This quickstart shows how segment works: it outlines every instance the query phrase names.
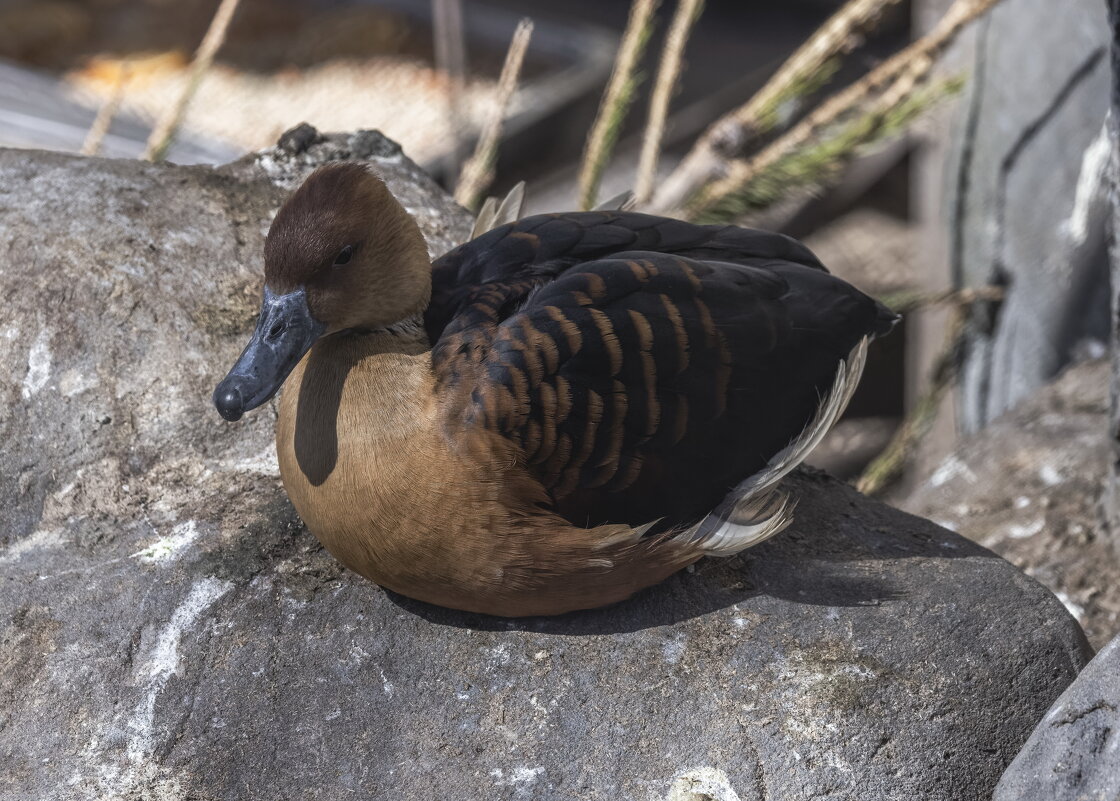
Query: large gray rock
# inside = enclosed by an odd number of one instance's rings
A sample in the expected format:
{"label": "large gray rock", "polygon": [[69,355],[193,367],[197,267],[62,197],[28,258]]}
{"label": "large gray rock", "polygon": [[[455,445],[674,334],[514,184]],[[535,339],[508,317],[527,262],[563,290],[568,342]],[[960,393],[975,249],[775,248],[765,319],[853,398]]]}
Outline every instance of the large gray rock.
{"label": "large gray rock", "polygon": [[549,620],[505,621],[441,610],[393,596],[341,569],[300,526],[277,481],[268,407],[236,426],[223,423],[209,405],[210,391],[244,343],[256,307],[262,234],[283,193],[317,159],[349,152],[373,158],[439,251],[463,234],[468,219],[388,144],[370,135],[324,143],[292,157],[278,151],[218,172],[0,150],[0,293],[7,311],[0,328],[0,509],[0,799],[309,799],[363,798],[706,799],[984,799],[1042,714],[1086,662],[1090,651],[1078,626],[1046,590],[991,553],[933,524],[882,506],[817,473],[790,481],[800,500],[797,523],[774,541],[733,560],[709,561],[615,608]]}
{"label": "large gray rock", "polygon": [[992,801],[1032,801],[1037,798],[1052,801],[1113,801],[1120,797],[1120,636],[1102,650],[1055,703],[1001,779]]}
{"label": "large gray rock", "polygon": [[1108,125],[1112,153],[1109,166],[1109,176],[1111,187],[1111,239],[1109,251],[1112,328],[1110,338],[1111,364],[1109,432],[1111,451],[1107,491],[1102,506],[1116,554],[1120,559],[1120,0],[1108,0],[1112,37],[1110,55],[1112,83],[1111,102]]}

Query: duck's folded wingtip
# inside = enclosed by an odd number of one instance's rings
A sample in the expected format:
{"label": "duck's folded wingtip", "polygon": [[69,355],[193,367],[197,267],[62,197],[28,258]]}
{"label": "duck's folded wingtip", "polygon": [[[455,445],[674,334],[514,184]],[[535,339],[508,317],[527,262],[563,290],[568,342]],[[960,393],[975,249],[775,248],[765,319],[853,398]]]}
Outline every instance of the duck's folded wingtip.
{"label": "duck's folded wingtip", "polygon": [[706,555],[729,556],[756,545],[780,532],[792,522],[794,504],[787,495],[776,491],[777,484],[807,457],[837,421],[850,401],[864,369],[870,336],[861,339],[845,359],[839,362],[833,384],[829,392],[821,401],[815,416],[797,437],[771,459],[767,467],[740,483],[719,507],[684,535]]}
{"label": "duck's folded wingtip", "polygon": [[890,333],[894,328],[902,319],[902,315],[893,311],[882,303],[877,303],[877,314],[873,329],[874,336],[884,336]]}

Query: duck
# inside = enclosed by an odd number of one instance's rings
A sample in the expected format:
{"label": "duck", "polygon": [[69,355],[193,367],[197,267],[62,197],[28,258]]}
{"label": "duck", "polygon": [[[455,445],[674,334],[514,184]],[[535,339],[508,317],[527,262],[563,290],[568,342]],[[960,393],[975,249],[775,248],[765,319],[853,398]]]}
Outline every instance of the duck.
{"label": "duck", "polygon": [[621,602],[706,556],[730,556],[765,540],[789,526],[795,504],[778,486],[836,422],[858,384],[870,340],[887,333],[899,318],[875,300],[829,272],[805,245],[784,235],[728,225],[703,225],[631,211],[608,210],[534,215],[496,226],[432,261],[419,227],[368,164],[338,161],[318,168],[280,207],[265,238],[262,307],[249,343],[212,396],[218,413],[231,422],[279,394],[275,444],[283,487],[308,529],[341,564],[390,591],[439,606],[503,617],[554,615]]}

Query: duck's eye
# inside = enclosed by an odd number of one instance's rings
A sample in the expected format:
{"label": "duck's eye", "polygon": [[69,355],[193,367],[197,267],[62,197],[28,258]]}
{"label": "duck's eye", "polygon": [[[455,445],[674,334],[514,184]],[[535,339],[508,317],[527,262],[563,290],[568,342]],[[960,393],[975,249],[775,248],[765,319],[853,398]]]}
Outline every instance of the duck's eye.
{"label": "duck's eye", "polygon": [[340,267],[345,265],[350,262],[353,251],[353,247],[348,245],[341,250],[336,257],[333,266],[336,267]]}

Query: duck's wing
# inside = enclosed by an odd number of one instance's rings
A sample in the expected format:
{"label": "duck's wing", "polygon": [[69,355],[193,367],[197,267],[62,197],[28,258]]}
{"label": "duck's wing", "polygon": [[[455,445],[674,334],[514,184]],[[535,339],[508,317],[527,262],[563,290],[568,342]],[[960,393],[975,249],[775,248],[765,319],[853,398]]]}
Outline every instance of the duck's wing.
{"label": "duck's wing", "polygon": [[[514,445],[527,470],[543,485],[559,513],[579,526],[609,522],[640,525],[659,518],[665,527],[695,523],[749,476],[759,474],[816,419],[824,398],[841,407],[855,382],[847,379],[837,391],[838,367],[867,336],[890,328],[886,312],[871,299],[822,270],[771,256],[738,252],[738,264],[650,251],[632,251],[564,267],[558,276],[534,286],[532,271],[473,291],[433,350],[433,364],[449,439],[496,435]],[[786,245],[769,241],[769,251]]]}
{"label": "duck's wing", "polygon": [[435,344],[452,321],[472,304],[474,296],[501,291],[511,312],[536,288],[552,280],[575,265],[625,251],[640,250],[735,262],[745,259],[780,259],[824,270],[812,252],[793,239],[781,235],[731,226],[703,226],[666,218],[626,211],[594,211],[530,216],[495,228],[445,254],[433,263],[432,297],[424,318],[429,341]]}

